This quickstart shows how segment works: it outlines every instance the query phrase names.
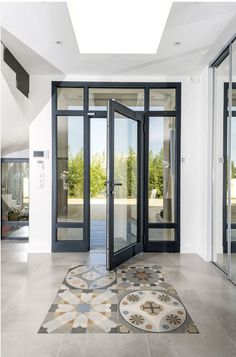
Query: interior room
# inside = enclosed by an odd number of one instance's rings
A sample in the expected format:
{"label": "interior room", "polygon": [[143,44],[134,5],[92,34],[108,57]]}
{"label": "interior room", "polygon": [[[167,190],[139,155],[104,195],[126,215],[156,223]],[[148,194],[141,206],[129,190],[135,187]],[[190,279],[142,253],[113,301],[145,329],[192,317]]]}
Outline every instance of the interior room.
{"label": "interior room", "polygon": [[1,351],[3,357],[40,356],[60,357],[69,356],[160,357],[171,356],[236,357],[236,86],[236,2],[179,2],[150,0],[135,3],[131,0],[121,0],[112,6],[108,0],[69,0],[65,1],[0,2],[1,16],[1,209]]}

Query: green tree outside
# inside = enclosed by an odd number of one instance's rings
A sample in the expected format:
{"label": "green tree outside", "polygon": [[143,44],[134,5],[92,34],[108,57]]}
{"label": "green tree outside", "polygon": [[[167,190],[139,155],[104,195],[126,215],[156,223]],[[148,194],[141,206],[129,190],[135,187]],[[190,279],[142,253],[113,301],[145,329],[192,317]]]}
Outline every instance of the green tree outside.
{"label": "green tree outside", "polygon": [[151,150],[149,153],[149,192],[150,192],[155,189],[156,190],[156,194],[158,198],[162,198],[163,196],[163,149],[161,149],[159,153],[155,155]]}
{"label": "green tree outside", "polygon": [[234,163],[234,162],[233,160],[231,165],[232,173],[232,179],[235,178],[236,178],[236,167]]}
{"label": "green tree outside", "polygon": [[[128,155],[121,155],[116,158],[115,173],[114,173],[116,182],[123,183],[117,190],[117,197],[121,198],[130,197],[128,198],[136,197],[137,187],[137,163],[135,151],[130,146]],[[83,153],[82,149],[76,156],[69,159],[68,166],[68,178],[69,198],[83,198],[83,174],[84,170]],[[98,197],[102,195],[105,190],[106,170],[105,153],[100,154],[96,153],[91,159],[90,170],[90,189],[91,197]],[[163,197],[163,148],[159,153],[155,155],[151,150],[149,153],[149,192],[155,189],[158,197]]]}
{"label": "green tree outside", "polygon": [[68,166],[68,189],[69,187],[68,193],[70,198],[82,198],[83,196],[84,176],[83,178],[84,166],[83,150],[81,149],[77,154],[76,156],[69,159]]}
{"label": "green tree outside", "polygon": [[103,153],[102,155],[97,153],[92,158],[90,165],[90,196],[93,197],[97,197],[100,195],[102,195],[106,188],[105,185],[106,177],[106,173],[105,164],[106,166],[105,158],[105,154]]}

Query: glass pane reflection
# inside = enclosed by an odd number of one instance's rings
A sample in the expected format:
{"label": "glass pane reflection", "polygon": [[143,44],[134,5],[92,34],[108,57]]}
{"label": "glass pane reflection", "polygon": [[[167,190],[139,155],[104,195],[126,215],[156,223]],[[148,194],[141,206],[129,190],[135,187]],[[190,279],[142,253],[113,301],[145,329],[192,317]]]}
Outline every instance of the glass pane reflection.
{"label": "glass pane reflection", "polygon": [[149,104],[150,106],[149,110],[159,111],[163,110],[168,111],[175,111],[176,107],[176,90],[173,88],[159,88],[157,89],[150,89],[149,93],[150,97],[150,102]]}
{"label": "glass pane reflection", "polygon": [[150,228],[149,231],[149,241],[174,241],[175,239],[175,229],[161,228]]}
{"label": "glass pane reflection", "polygon": [[229,59],[228,55],[217,68],[214,68],[214,143],[214,174],[213,197],[213,260],[220,268],[226,272],[228,271],[227,254],[223,242],[224,221],[223,220],[224,190],[223,192],[224,182],[223,183],[224,166],[218,159],[223,157],[223,151],[224,147],[223,142],[224,122],[222,113],[224,113],[224,91],[225,83],[229,81]]}
{"label": "glass pane reflection", "polygon": [[149,123],[149,181],[148,185],[149,195],[149,223],[156,223],[160,222],[171,223],[175,222],[175,151],[176,153],[175,144],[176,141],[175,136],[175,118],[171,117],[151,117]]}
{"label": "glass pane reflection", "polygon": [[60,116],[57,121],[57,196],[58,222],[74,221],[79,222],[83,221],[83,202],[84,180],[84,162],[83,139],[83,117],[71,116],[72,117]]}
{"label": "glass pane reflection", "polygon": [[89,88],[89,110],[102,110],[107,111],[107,104],[109,99],[113,99],[126,106],[132,109],[137,111],[139,110],[144,111],[144,89],[136,88],[129,89],[117,88]]}
{"label": "glass pane reflection", "polygon": [[58,228],[57,231],[57,240],[60,241],[80,240],[83,240],[83,228]]}
{"label": "glass pane reflection", "polygon": [[29,162],[3,162],[2,165],[1,191],[2,207],[2,212],[1,210],[2,218],[2,222],[11,221],[29,221]]}
{"label": "glass pane reflection", "polygon": [[136,242],[137,240],[137,221],[138,217],[137,210],[137,150],[138,125],[137,122],[131,119],[118,115],[114,119],[115,132],[114,151],[114,183],[119,184],[114,186],[114,252],[126,247]]}
{"label": "glass pane reflection", "polygon": [[83,88],[57,88],[57,109],[60,110],[83,110]]}

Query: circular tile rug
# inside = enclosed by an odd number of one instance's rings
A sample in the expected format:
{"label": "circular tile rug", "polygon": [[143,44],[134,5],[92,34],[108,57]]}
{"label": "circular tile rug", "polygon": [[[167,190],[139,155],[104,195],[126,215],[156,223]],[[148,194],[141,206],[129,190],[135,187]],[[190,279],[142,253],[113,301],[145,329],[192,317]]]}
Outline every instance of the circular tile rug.
{"label": "circular tile rug", "polygon": [[114,283],[116,279],[116,275],[115,272],[107,272],[105,267],[101,266],[79,266],[71,269],[68,273],[65,279],[66,284],[73,288],[80,289],[99,289],[107,287]]}
{"label": "circular tile rug", "polygon": [[176,299],[170,295],[163,292],[150,290],[142,290],[128,293],[120,300],[119,309],[124,320],[134,327],[144,331],[155,332],[163,332],[172,331],[182,326],[186,319],[186,311],[183,305]]}

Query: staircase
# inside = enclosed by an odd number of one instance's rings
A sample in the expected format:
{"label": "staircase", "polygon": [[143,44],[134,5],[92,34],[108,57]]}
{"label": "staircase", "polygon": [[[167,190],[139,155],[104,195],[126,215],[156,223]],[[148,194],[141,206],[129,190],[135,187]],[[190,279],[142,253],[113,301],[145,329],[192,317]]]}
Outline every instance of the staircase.
{"label": "staircase", "polygon": [[9,208],[16,208],[16,209],[20,206],[18,205],[17,204],[17,200],[13,199],[13,198],[12,194],[7,193],[3,193],[2,195],[2,199]]}

